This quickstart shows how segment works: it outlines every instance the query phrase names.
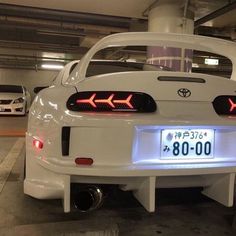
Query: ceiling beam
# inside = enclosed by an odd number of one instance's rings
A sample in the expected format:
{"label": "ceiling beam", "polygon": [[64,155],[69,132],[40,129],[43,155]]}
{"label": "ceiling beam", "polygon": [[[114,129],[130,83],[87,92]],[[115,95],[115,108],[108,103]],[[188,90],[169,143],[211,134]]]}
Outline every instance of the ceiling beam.
{"label": "ceiling beam", "polygon": [[194,26],[195,28],[198,27],[203,24],[209,21],[225,14],[236,8],[236,1],[234,1],[230,3],[221,8],[220,8],[213,12],[201,18],[200,18],[194,22]]}
{"label": "ceiling beam", "polygon": [[4,4],[0,3],[0,15],[4,16],[18,16],[36,19],[50,20],[68,22],[72,22],[84,24],[92,24],[96,23],[96,25],[107,26],[120,27],[125,28],[129,28],[131,18],[126,17],[108,16],[96,14],[86,13],[82,13],[70,11],[57,10],[38,8],[25,6],[21,6],[8,4]]}

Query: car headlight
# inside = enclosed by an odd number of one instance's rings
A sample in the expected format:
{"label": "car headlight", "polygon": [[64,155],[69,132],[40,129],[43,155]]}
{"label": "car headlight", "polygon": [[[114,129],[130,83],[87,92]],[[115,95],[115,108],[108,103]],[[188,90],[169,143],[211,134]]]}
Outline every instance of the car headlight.
{"label": "car headlight", "polygon": [[19,97],[21,98],[15,99],[13,103],[15,104],[22,103],[24,102],[24,98],[23,97]]}

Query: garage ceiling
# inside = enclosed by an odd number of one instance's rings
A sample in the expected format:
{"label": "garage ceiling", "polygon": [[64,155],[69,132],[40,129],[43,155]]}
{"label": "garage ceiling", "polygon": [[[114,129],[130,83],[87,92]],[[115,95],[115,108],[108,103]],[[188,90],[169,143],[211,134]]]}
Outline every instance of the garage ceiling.
{"label": "garage ceiling", "polygon": [[[143,13],[154,3],[159,1],[151,0],[126,0],[124,4],[117,0],[64,0],[53,0],[49,1],[45,0],[38,1],[26,0],[0,0],[0,3],[13,4],[17,5],[34,7],[39,8],[52,9],[57,10],[78,12],[114,16],[133,18],[137,18],[146,19]],[[196,6],[197,17],[200,17],[225,5],[234,1],[224,0],[216,0],[212,1],[206,0],[194,0],[190,1]],[[182,2],[184,1],[178,0],[174,0],[177,2]]]}
{"label": "garage ceiling", "polygon": [[52,0],[48,1],[44,0],[40,1],[25,0],[21,1],[17,0],[1,0],[0,2],[3,3],[14,4],[24,6],[28,6],[35,7],[52,9],[56,10],[71,11],[85,13],[99,14],[106,15],[115,16],[119,16],[131,18],[144,18],[142,12],[150,6],[154,1],[152,0],[126,0],[124,5],[120,3],[122,2],[115,0],[66,0],[68,1],[62,0]]}
{"label": "garage ceiling", "polygon": [[[153,0],[126,0],[124,5],[120,1],[114,0],[55,0],[47,1],[43,0],[39,1],[23,0],[0,0],[0,67],[21,68],[37,69],[37,65],[44,61],[60,61],[64,63],[71,60],[80,58],[96,41],[105,36],[113,33],[131,31],[147,31],[147,18],[148,10],[153,3],[158,2]],[[222,0],[206,1],[208,0],[191,0],[191,3],[194,8],[196,25],[195,33],[211,36],[215,36],[230,39],[235,35],[236,19],[236,1]],[[212,13],[212,16],[208,14]]]}

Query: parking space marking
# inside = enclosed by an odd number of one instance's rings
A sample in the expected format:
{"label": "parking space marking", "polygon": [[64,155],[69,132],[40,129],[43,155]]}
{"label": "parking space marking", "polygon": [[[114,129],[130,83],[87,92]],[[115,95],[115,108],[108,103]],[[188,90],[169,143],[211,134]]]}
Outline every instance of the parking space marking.
{"label": "parking space marking", "polygon": [[3,161],[0,165],[0,193],[1,193],[7,180],[16,161],[24,145],[25,141],[25,139],[23,138],[18,138],[17,140],[7,155]]}
{"label": "parking space marking", "polygon": [[26,130],[24,129],[20,129],[22,130],[13,130],[15,131],[11,130],[0,130],[0,136],[3,137],[24,137],[26,132]]}

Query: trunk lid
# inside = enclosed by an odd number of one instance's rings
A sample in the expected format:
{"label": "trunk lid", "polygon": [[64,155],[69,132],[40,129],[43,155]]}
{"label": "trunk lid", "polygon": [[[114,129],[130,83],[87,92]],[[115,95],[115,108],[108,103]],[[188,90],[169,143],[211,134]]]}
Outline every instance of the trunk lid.
{"label": "trunk lid", "polygon": [[154,100],[159,101],[197,101],[212,102],[217,96],[224,95],[236,95],[236,82],[222,77],[194,73],[172,72],[160,71],[156,72],[152,71],[143,71],[139,72],[127,72],[99,75],[87,78],[77,86],[77,91],[124,91],[143,92],[148,94],[153,97]]}

